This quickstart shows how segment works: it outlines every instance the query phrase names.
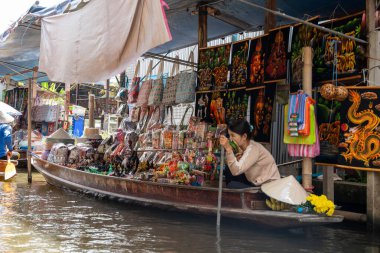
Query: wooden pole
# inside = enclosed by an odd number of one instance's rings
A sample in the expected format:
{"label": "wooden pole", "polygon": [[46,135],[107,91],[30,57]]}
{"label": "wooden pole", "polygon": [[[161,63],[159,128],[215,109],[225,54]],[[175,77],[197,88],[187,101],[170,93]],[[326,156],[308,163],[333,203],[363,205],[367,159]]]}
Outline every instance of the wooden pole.
{"label": "wooden pole", "polygon": [[110,85],[110,81],[111,80],[107,79],[106,84],[106,96],[105,111],[105,115],[108,115],[109,113],[109,93]]}
{"label": "wooden pole", "polygon": [[32,148],[31,150],[32,145],[31,141],[32,129],[32,105],[33,107],[32,100],[32,94],[33,84],[32,79],[29,79],[28,82],[28,104],[27,108],[28,118],[27,117],[28,125],[28,146],[27,159],[28,179],[28,183],[30,183],[32,182],[31,163],[31,156]]}
{"label": "wooden pole", "polygon": [[[70,98],[70,83],[65,83],[65,121],[68,121],[69,115]],[[66,128],[65,130],[67,130]]]}
{"label": "wooden pole", "polygon": [[[379,68],[375,67],[379,64],[378,60],[380,56],[380,50],[379,46],[380,40],[380,33],[375,30],[376,16],[375,18],[376,8],[376,1],[372,0],[366,0],[366,16],[368,36],[367,36],[369,41],[368,52],[369,85],[380,86],[379,82],[380,78],[380,72]],[[367,172],[367,226],[370,231],[376,232],[380,232],[380,172]]]}
{"label": "wooden pole", "polygon": [[95,126],[94,112],[95,102],[95,95],[93,94],[89,94],[89,128],[94,128]]}
{"label": "wooden pole", "polygon": [[[333,177],[334,167],[332,166],[323,166],[323,193],[329,200],[334,201],[334,181]],[[317,137],[318,139],[318,136]]]}
{"label": "wooden pole", "polygon": [[32,146],[31,140],[32,132],[32,107],[34,104],[34,100],[36,95],[37,94],[33,92],[33,87],[34,87],[38,77],[38,67],[34,67],[33,70],[33,78],[28,80],[28,103],[27,110],[28,118],[27,116],[28,124],[28,144],[27,161],[28,179],[28,183],[32,183],[32,169],[31,162],[32,156],[31,158]]}
{"label": "wooden pole", "polygon": [[[303,48],[303,88],[304,92],[310,96],[312,95],[312,59],[313,57],[312,52],[312,48],[309,46]],[[313,190],[312,181],[312,159],[310,158],[303,158],[302,167],[302,184],[305,189],[309,191]]]}
{"label": "wooden pole", "polygon": [[78,101],[79,89],[80,84],[78,83],[76,86],[76,105],[78,105]]}
{"label": "wooden pole", "polygon": [[[276,21],[275,16],[274,14],[270,12],[266,12],[265,17],[264,33],[268,33],[270,29],[274,28],[276,25]],[[266,8],[273,10],[275,10],[276,6],[276,0],[266,0]]]}
{"label": "wooden pole", "polygon": [[199,48],[207,47],[207,14],[208,14],[207,10],[207,6],[202,3],[200,3],[198,18],[198,42]]}

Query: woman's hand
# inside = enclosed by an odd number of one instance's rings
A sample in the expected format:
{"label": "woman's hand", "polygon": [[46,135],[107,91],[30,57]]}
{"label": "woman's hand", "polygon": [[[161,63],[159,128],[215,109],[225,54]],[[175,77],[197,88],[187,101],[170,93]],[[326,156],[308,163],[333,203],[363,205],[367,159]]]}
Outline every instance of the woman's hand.
{"label": "woman's hand", "polygon": [[224,147],[227,153],[233,152],[232,148],[229,143],[229,139],[223,135],[220,138],[220,145]]}

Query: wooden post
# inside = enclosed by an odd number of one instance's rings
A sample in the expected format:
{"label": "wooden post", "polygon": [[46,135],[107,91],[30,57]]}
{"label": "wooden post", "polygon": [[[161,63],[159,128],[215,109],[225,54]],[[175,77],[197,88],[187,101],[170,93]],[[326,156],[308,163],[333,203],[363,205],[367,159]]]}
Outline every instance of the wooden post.
{"label": "wooden post", "polygon": [[[313,57],[312,52],[312,48],[309,46],[303,48],[303,89],[305,93],[311,96],[312,94],[312,59]],[[313,187],[312,184],[312,159],[310,158],[303,158],[302,167],[302,184],[305,189],[311,191]]]}
{"label": "wooden post", "polygon": [[106,96],[105,111],[105,115],[108,115],[109,113],[109,93],[110,85],[110,81],[111,80],[107,79],[106,84]]}
{"label": "wooden post", "polygon": [[31,141],[32,129],[32,105],[33,107],[32,100],[32,94],[33,84],[32,79],[29,79],[28,82],[28,102],[27,111],[28,115],[27,119],[28,123],[28,146],[27,159],[28,179],[28,183],[31,183],[32,181],[32,177],[31,168],[32,170],[31,163],[31,156],[32,148],[31,150],[32,145]]}
{"label": "wooden post", "polygon": [[200,5],[198,13],[198,48],[208,47],[207,46],[207,17],[208,13],[207,10],[207,6],[203,4],[205,3],[200,3]]}
{"label": "wooden post", "polygon": [[[380,49],[379,45],[380,41],[380,36],[379,32],[375,30],[375,25],[376,19],[375,15],[376,9],[376,1],[372,0],[366,0],[366,14],[368,37],[369,42],[368,51],[369,86],[370,85],[380,86],[379,81],[380,76],[380,72],[379,68],[375,67],[379,64],[378,60],[380,56]],[[380,232],[380,172],[367,172],[367,225],[368,229],[374,232]]]}
{"label": "wooden post", "polygon": [[76,105],[79,105],[78,101],[79,89],[80,84],[78,83],[76,86]]}
{"label": "wooden post", "polygon": [[329,200],[334,201],[334,182],[333,177],[334,167],[332,166],[323,166],[323,193]]}
{"label": "wooden post", "polygon": [[89,128],[94,128],[95,126],[94,112],[95,102],[95,95],[93,94],[89,94]]}
{"label": "wooden post", "polygon": [[31,150],[32,145],[31,141],[32,131],[32,108],[34,104],[34,100],[36,96],[36,92],[34,92],[33,87],[36,86],[36,82],[38,77],[38,67],[34,67],[33,70],[33,78],[28,80],[28,102],[27,111],[28,117],[27,115],[28,125],[28,142],[27,161],[28,179],[28,183],[32,183],[32,175],[31,156],[32,148]]}
{"label": "wooden post", "polygon": [[68,121],[69,115],[70,98],[70,83],[65,83],[65,121]]}
{"label": "wooden post", "polygon": [[[275,27],[276,23],[275,15],[273,13],[267,12],[266,11],[265,18],[264,33],[268,33],[270,29],[271,29]],[[276,6],[276,0],[266,0],[266,8],[273,10],[275,10]]]}

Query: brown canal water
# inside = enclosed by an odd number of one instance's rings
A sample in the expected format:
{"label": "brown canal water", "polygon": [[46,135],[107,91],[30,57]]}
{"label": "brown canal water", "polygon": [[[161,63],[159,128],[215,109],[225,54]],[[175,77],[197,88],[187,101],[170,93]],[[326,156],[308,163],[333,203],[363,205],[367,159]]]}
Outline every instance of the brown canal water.
{"label": "brown canal water", "polygon": [[216,217],[210,216],[202,216],[166,211],[95,198],[48,185],[40,174],[33,174],[33,183],[28,185],[26,173],[21,173],[11,182],[0,182],[0,252],[168,252],[301,252],[379,252],[380,246],[380,237],[366,232],[365,226],[347,223],[303,229],[293,229],[289,230],[261,227],[235,220],[222,218],[220,237],[221,241],[218,245],[215,225]]}

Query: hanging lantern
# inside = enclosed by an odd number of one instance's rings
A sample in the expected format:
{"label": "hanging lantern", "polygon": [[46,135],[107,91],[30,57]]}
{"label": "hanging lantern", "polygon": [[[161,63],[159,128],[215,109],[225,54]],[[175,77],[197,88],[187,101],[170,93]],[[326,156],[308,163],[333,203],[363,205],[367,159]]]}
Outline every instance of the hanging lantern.
{"label": "hanging lantern", "polygon": [[336,91],[336,89],[334,85],[330,83],[323,84],[320,90],[321,96],[327,100],[331,100],[335,99]]}
{"label": "hanging lantern", "polygon": [[341,102],[345,100],[348,96],[348,90],[347,88],[342,86],[339,86],[335,88],[335,97],[334,99]]}

